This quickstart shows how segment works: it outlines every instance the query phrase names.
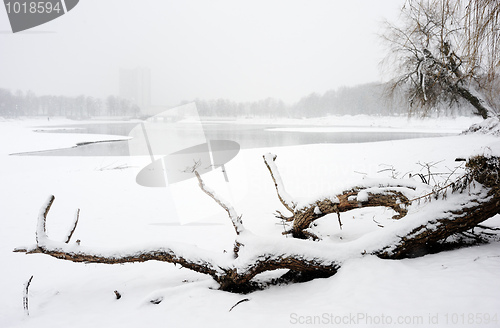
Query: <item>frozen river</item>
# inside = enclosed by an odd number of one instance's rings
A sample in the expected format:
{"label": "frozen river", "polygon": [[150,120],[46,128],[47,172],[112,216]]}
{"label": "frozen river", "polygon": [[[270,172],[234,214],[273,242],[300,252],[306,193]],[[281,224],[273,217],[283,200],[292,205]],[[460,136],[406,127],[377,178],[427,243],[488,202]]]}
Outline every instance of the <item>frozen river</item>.
{"label": "frozen river", "polygon": [[[191,146],[200,143],[201,139],[205,138],[209,140],[229,140],[237,142],[242,149],[275,147],[314,144],[357,143],[445,136],[452,135],[449,133],[421,132],[408,132],[398,129],[381,129],[366,127],[360,129],[355,126],[349,127],[343,126],[338,129],[334,126],[322,127],[315,126],[266,124],[246,124],[226,122],[204,122],[200,130],[200,124],[178,123],[167,123],[159,122],[147,127],[146,132],[153,143],[160,140],[164,144],[173,143],[177,149]],[[123,122],[119,123],[97,123],[52,127],[43,133],[78,133],[129,136],[143,138],[144,134],[140,123],[134,122]],[[53,156],[131,156],[129,141],[115,141],[113,142],[103,142],[81,145],[77,147],[33,153],[32,155]],[[131,155],[147,155],[147,150],[145,145],[143,151],[135,152]]]}

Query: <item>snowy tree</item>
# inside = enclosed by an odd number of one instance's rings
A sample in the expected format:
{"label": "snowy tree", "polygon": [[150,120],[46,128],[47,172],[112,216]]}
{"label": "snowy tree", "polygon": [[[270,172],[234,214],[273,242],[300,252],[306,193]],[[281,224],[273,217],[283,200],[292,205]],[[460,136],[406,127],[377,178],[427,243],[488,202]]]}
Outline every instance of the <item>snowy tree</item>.
{"label": "snowy tree", "polygon": [[420,106],[425,111],[447,104],[459,104],[464,102],[472,106],[475,113],[485,118],[496,116],[498,112],[498,74],[500,66],[500,3],[496,0],[407,0],[401,12],[401,25],[388,24],[386,32],[383,36],[389,46],[387,61],[391,68],[396,67],[395,76],[391,84],[393,90],[400,87],[404,89],[410,104]]}

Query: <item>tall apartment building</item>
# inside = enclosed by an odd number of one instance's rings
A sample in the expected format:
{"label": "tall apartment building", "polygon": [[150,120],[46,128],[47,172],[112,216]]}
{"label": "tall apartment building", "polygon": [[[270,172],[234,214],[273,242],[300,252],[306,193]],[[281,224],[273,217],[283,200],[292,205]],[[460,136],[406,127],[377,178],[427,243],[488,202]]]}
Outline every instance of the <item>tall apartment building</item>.
{"label": "tall apartment building", "polygon": [[147,112],[151,106],[151,72],[149,68],[139,67],[131,69],[120,69],[119,80],[119,96],[130,101],[134,104],[140,107],[142,112]]}

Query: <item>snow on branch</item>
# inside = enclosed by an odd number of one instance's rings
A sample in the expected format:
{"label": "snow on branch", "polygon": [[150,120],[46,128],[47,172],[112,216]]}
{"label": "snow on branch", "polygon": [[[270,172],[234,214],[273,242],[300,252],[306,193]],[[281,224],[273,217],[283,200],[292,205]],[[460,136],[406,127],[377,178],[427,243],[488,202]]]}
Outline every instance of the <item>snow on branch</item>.
{"label": "snow on branch", "polygon": [[77,209],[75,213],[74,219],[73,223],[72,228],[69,232],[67,237],[65,241],[65,243],[69,243],[74,232],[77,226],[79,219],[80,209]]}
{"label": "snow on branch", "polygon": [[[30,247],[17,248],[13,251],[29,254],[42,253],[60,259],[83,263],[117,264],[150,261],[152,260],[178,264],[193,271],[209,275],[219,284],[221,289],[230,291],[241,292],[252,290],[258,287],[250,280],[261,272],[278,269],[288,269],[316,273],[320,272],[324,275],[333,274],[339,266],[338,262],[324,255],[322,249],[315,247],[309,249],[302,244],[298,247],[289,241],[285,244],[274,238],[270,239],[261,239],[248,231],[240,230],[240,246],[245,249],[242,256],[235,258],[223,253],[219,254],[201,249],[193,245],[178,243],[173,243],[167,246],[163,245],[141,245],[124,249],[107,250],[102,248],[98,250],[84,246],[51,240],[45,232],[46,221],[50,208],[55,200],[55,196],[50,196],[41,208],[37,224],[37,244]],[[295,242],[304,242],[297,239]]]}
{"label": "snow on branch", "polygon": [[412,194],[415,188],[415,182],[400,180],[391,181],[391,184],[387,185],[376,181],[364,181],[365,185],[352,187],[351,189],[340,191],[340,194],[322,197],[318,197],[305,203],[295,203],[285,190],[279,171],[275,163],[277,156],[269,153],[264,156],[264,161],[269,171],[274,182],[279,199],[284,206],[292,213],[292,217],[286,217],[278,211],[276,216],[285,222],[292,222],[292,227],[282,233],[286,235],[291,235],[296,238],[319,240],[319,237],[312,233],[309,229],[312,223],[316,220],[328,214],[336,213],[341,230],[342,228],[340,213],[363,207],[372,207],[383,206],[393,209],[397,214],[392,218],[399,219],[405,216],[407,212],[406,206],[410,204],[407,195]]}
{"label": "snow on branch", "polygon": [[[253,278],[259,273],[279,269],[289,269],[277,282],[292,282],[334,275],[345,261],[366,255],[375,255],[381,258],[394,259],[425,254],[429,248],[450,236],[470,229],[500,212],[500,157],[475,156],[466,163],[467,177],[455,181],[455,185],[450,185],[451,195],[423,204],[409,201],[407,197],[416,190],[406,181],[397,181],[391,186],[375,186],[373,181],[340,193],[336,197],[320,198],[304,207],[283,201],[290,205],[293,215],[293,238],[271,237],[259,237],[244,229],[241,219],[231,206],[206,186],[199,174],[195,172],[202,190],[224,208],[232,221],[237,234],[235,243],[238,247],[237,258],[228,254],[207,251],[192,245],[173,243],[166,245],[142,246],[118,250],[97,250],[83,246],[50,240],[46,232],[47,216],[55,198],[51,195],[39,211],[36,233],[37,244],[28,248],[18,248],[13,251],[28,253],[43,253],[57,258],[75,262],[112,264],[148,261],[152,260],[178,264],[191,270],[211,276],[219,285],[221,290],[236,292],[248,292],[262,286]],[[383,206],[391,208],[398,213],[390,225],[354,239],[336,243],[325,241],[312,242],[308,240],[307,229],[314,220],[329,213],[336,213],[366,206]],[[274,180],[279,195],[286,195],[274,162],[275,156],[268,154],[263,157]]]}
{"label": "snow on branch", "polygon": [[285,188],[275,162],[277,155],[272,154],[268,153],[263,155],[264,161],[269,171],[274,182],[278,197],[281,202],[289,211],[293,213],[296,206],[296,202],[294,202],[293,198],[286,192]]}
{"label": "snow on branch", "polygon": [[227,212],[230,219],[234,227],[236,234],[238,235],[245,230],[243,223],[240,216],[238,216],[235,210],[230,203],[226,201],[218,195],[210,188],[207,186],[201,178],[200,174],[195,170],[194,173],[197,178],[199,183],[199,187],[218,204]]}
{"label": "snow on branch", "polygon": [[52,195],[48,197],[48,198],[42,207],[39,212],[38,219],[37,223],[36,236],[37,245],[43,245],[47,239],[46,228],[46,218],[55,199],[55,196]]}
{"label": "snow on branch", "polygon": [[186,244],[178,243],[173,244],[168,247],[164,246],[148,246],[142,245],[135,248],[130,248],[118,250],[95,250],[75,244],[71,245],[64,242],[60,242],[49,239],[45,231],[46,221],[49,211],[55,199],[55,196],[50,196],[41,209],[38,217],[37,228],[37,244],[33,246],[25,248],[18,248],[13,251],[18,252],[23,252],[28,254],[41,253],[49,255],[60,259],[69,260],[75,262],[94,263],[115,264],[122,263],[143,262],[153,260],[179,264],[184,267],[216,277],[221,274],[221,267],[226,266],[226,257],[217,256],[217,254],[203,250],[195,246]]}

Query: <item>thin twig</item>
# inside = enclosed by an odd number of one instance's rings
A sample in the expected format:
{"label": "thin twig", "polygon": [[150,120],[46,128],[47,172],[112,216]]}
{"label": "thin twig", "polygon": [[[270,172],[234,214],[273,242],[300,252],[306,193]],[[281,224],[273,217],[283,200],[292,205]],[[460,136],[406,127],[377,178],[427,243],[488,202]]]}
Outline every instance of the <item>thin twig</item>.
{"label": "thin twig", "polygon": [[121,299],[122,295],[116,290],[114,290],[114,293],[117,300]]}
{"label": "thin twig", "polygon": [[275,186],[278,197],[280,201],[284,206],[286,208],[293,214],[296,206],[295,202],[292,199],[285,189],[280,175],[275,163],[274,163],[277,157],[276,155],[268,153],[263,156],[265,164],[268,169],[270,173]]}
{"label": "thin twig", "polygon": [[227,202],[217,195],[209,188],[205,184],[201,178],[200,174],[194,169],[194,173],[198,180],[200,188],[218,204],[227,212],[229,217],[233,224],[236,234],[238,235],[245,230],[240,216],[238,216],[235,210],[232,205]]}
{"label": "thin twig", "polygon": [[463,167],[461,163],[460,165],[456,166],[453,170],[451,170],[448,168],[451,171],[448,176],[444,182],[445,185],[448,181],[450,181],[452,176],[456,173],[457,170]]}
{"label": "thin twig", "polygon": [[428,197],[438,193],[441,191],[453,186],[459,181],[467,177],[467,175],[465,175],[459,178],[455,181],[438,189],[432,191],[426,194],[415,198],[408,201],[410,203],[414,202],[413,201]]}
{"label": "thin twig", "polygon": [[338,219],[339,227],[341,231],[343,225],[341,221],[340,211],[339,210],[337,204],[334,204],[334,209],[337,215]]}
{"label": "thin twig", "polygon": [[52,205],[55,199],[56,198],[52,195],[47,198],[45,205],[41,208],[38,217],[36,234],[36,238],[37,246],[38,246],[46,241],[47,237],[46,228],[46,219]]}
{"label": "thin twig", "polygon": [[29,294],[29,289],[31,282],[33,278],[33,274],[25,285],[25,291],[23,299],[23,305],[26,315],[30,316],[29,315],[29,307],[28,303],[29,299],[28,292]]}
{"label": "thin twig", "polygon": [[372,219],[374,223],[376,223],[378,227],[384,228],[384,226],[374,219],[376,218],[374,216]]}
{"label": "thin twig", "polygon": [[65,242],[65,243],[69,243],[70,240],[77,226],[79,218],[80,209],[77,209],[76,214],[75,212],[75,217],[72,229],[70,231]]}
{"label": "thin twig", "polygon": [[246,298],[244,299],[243,299],[239,301],[229,309],[229,313],[230,312],[238,305],[244,302],[250,301],[248,300],[250,299]]}
{"label": "thin twig", "polygon": [[482,225],[477,224],[479,225],[476,226],[483,229],[500,231],[500,228],[496,227],[490,227]]}

